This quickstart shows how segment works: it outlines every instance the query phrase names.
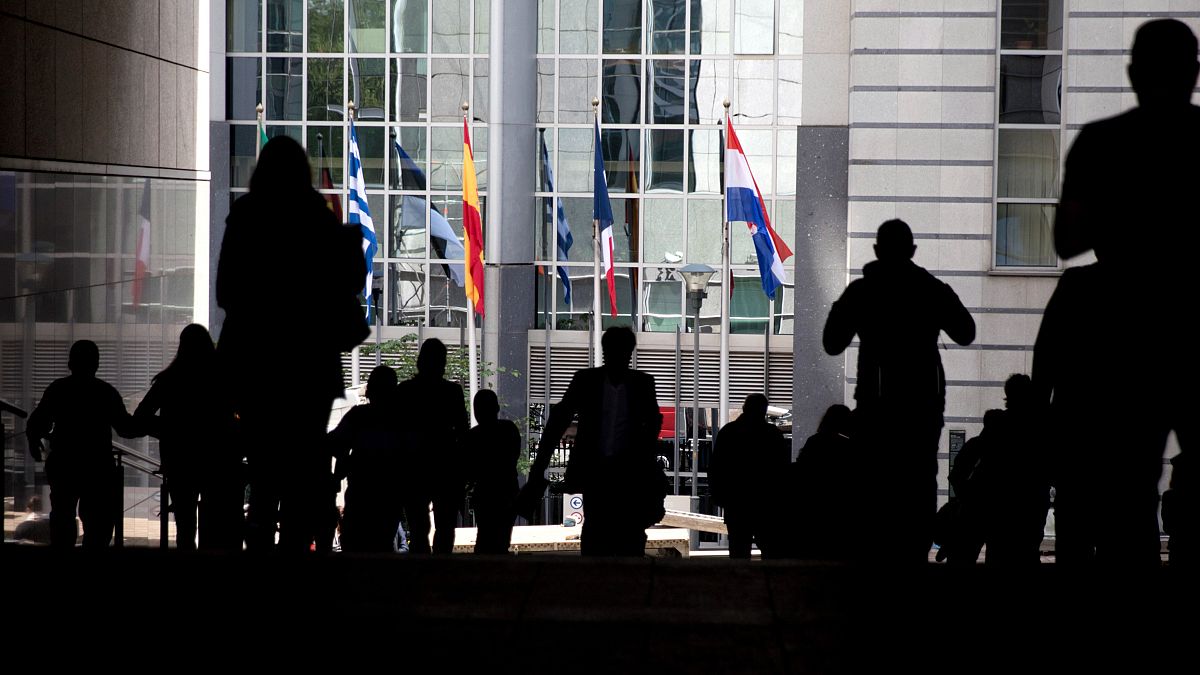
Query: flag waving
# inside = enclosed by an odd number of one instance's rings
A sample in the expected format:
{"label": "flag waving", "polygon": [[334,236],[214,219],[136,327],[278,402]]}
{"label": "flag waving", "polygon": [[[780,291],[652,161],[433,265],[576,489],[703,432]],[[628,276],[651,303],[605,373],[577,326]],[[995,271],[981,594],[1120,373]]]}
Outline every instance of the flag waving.
{"label": "flag waving", "polygon": [[607,284],[611,315],[616,318],[617,312],[614,269],[613,264],[613,223],[614,219],[609,198],[602,154],[601,138],[597,119],[595,123],[595,144],[594,187],[593,218],[598,225],[601,271]]}
{"label": "flag waving", "polygon": [[477,180],[467,121],[464,115],[463,178],[463,218],[465,253],[465,290],[467,298],[474,302],[475,312],[484,317],[484,262],[482,224],[477,187]]}
{"label": "flag waving", "polygon": [[378,243],[366,196],[363,192],[365,187],[360,154],[353,118],[351,116],[349,126],[350,130],[349,141],[349,163],[347,179],[348,193],[347,207],[348,221],[351,225],[359,225],[362,231],[363,241],[362,245],[367,269],[364,290],[366,300],[368,321],[372,318],[373,301],[372,296],[373,261],[378,248]]}
{"label": "flag waving", "polygon": [[[429,230],[431,243],[438,256],[445,260],[461,260],[465,258],[465,249],[445,217],[433,203],[427,203],[422,196],[404,195],[401,199],[402,210],[401,223],[401,236],[410,231],[419,231],[423,239],[425,226],[425,211],[429,212]],[[400,162],[401,189],[424,191],[428,185],[423,172],[396,139],[394,147]],[[465,285],[463,264],[443,264],[444,271],[460,289]]]}
{"label": "flag waving", "polygon": [[747,159],[730,121],[727,116],[727,138],[724,168],[727,211],[726,218],[729,222],[739,221],[747,224],[754,243],[764,293],[774,301],[777,289],[786,282],[783,261],[793,254],[771,226],[761,193],[750,170]]}
{"label": "flag waving", "polygon": [[[560,200],[557,203],[556,218],[552,206],[556,200],[553,196],[546,200],[545,211],[545,217],[547,221],[553,220],[556,224],[558,261],[562,262],[569,259],[569,251],[573,244],[573,237]],[[543,134],[540,145],[545,191],[554,193],[554,176]],[[563,301],[569,306],[571,302],[571,282],[566,268],[560,265],[557,270],[564,289]]]}
{"label": "flag waving", "polygon": [[148,178],[144,183],[141,203],[138,217],[139,225],[135,269],[132,288],[132,301],[135,309],[140,306],[144,284],[150,261],[150,249],[151,227],[150,217],[151,199],[150,182]]}

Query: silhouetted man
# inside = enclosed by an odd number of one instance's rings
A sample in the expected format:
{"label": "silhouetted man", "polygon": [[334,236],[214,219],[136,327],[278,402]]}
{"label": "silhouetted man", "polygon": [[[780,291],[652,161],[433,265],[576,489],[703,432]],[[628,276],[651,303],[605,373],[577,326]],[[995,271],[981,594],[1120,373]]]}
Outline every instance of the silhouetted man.
{"label": "silhouetted man", "polygon": [[112,447],[112,430],[127,438],[137,435],[131,418],[116,388],[95,376],[99,366],[99,349],[93,341],[81,340],[74,343],[70,350],[68,365],[71,375],[54,381],[48,386],[26,425],[26,434],[32,456],[37,462],[43,459],[42,438],[50,438],[51,451],[46,459],[46,473],[50,485],[52,545],[58,548],[74,547],[76,535],[75,517],[77,508],[84,528],[83,544],[84,548],[105,548],[111,542],[115,520],[120,510],[120,476],[116,473]]}
{"label": "silhouetted man", "polygon": [[783,546],[782,555],[813,559],[841,559],[849,554],[850,530],[860,522],[858,505],[863,496],[853,450],[853,413],[844,404],[834,404],[827,409],[815,433],[807,439],[795,462],[787,467],[785,495],[789,506],[783,514],[792,525]]}
{"label": "silhouetted man", "polygon": [[757,543],[763,557],[770,557],[777,552],[773,547],[778,531],[773,512],[775,490],[790,462],[790,446],[776,426],[765,420],[769,400],[762,394],[751,394],[746,398],[741,415],[718,432],[709,471],[710,488],[714,502],[724,509],[724,520],[728,529],[730,558],[750,559],[752,543]]}
{"label": "silhouetted man", "polygon": [[432,552],[438,554],[452,554],[458,513],[464,500],[465,474],[458,455],[460,440],[470,426],[462,386],[444,379],[447,359],[447,349],[439,339],[431,338],[424,341],[418,354],[416,376],[401,383],[397,389],[396,402],[405,436],[404,465],[406,501],[405,512],[409,523],[410,553],[429,554],[429,504],[433,505],[435,531]]}
{"label": "silhouetted man", "polygon": [[[1089,287],[1092,298],[1075,299],[1095,309],[1087,319],[1093,327],[1094,354],[1101,354],[1106,385],[1087,423],[1104,420],[1104,429],[1095,435],[1082,428],[1062,428],[1063,443],[1094,436],[1095,445],[1075,453],[1089,462],[1093,480],[1085,489],[1103,489],[1094,503],[1105,508],[1103,537],[1094,554],[1101,559],[1150,565],[1158,563],[1157,487],[1166,435],[1174,428],[1185,452],[1193,436],[1200,363],[1189,326],[1197,298],[1197,278],[1192,268],[1200,245],[1200,214],[1193,202],[1200,175],[1200,108],[1189,103],[1200,72],[1196,37],[1186,25],[1176,20],[1155,20],[1141,26],[1135,36],[1128,73],[1140,106],[1118,116],[1085,125],[1069,152],[1054,233],[1057,254],[1068,259],[1093,249],[1099,261]],[[1194,524],[1179,532],[1194,537]]]}
{"label": "silhouetted man", "polygon": [[345,552],[392,552],[403,509],[401,454],[403,450],[399,426],[395,421],[394,401],[397,385],[397,376],[394,370],[385,364],[374,368],[368,379],[366,394],[369,403],[351,408],[327,437],[332,453],[337,457],[336,476],[348,478],[342,522],[341,544]]}
{"label": "silhouetted man", "polygon": [[506,554],[509,550],[515,514],[514,503],[518,493],[517,464],[521,450],[521,435],[513,421],[499,419],[500,404],[494,391],[483,389],[475,395],[473,412],[478,424],[467,432],[463,448],[469,464],[469,477],[473,486],[472,501],[477,527],[475,554]]}
{"label": "silhouetted man", "polygon": [[1049,458],[1045,448],[1044,415],[1043,402],[1036,393],[1030,377],[1023,374],[1013,374],[1005,382],[1005,415],[999,442],[987,449],[982,464],[984,475],[986,506],[985,537],[987,549],[986,562],[990,565],[1037,565],[1040,561],[1040,545],[1043,538],[1049,503]]}
{"label": "silhouetted man", "polygon": [[879,227],[874,248],[878,260],[865,264],[862,278],[852,282],[831,308],[823,334],[824,349],[831,355],[843,353],[857,333],[860,341],[855,396],[861,426],[860,456],[865,465],[866,492],[874,501],[867,507],[866,544],[877,547],[871,554],[911,562],[927,561],[936,506],[937,451],[945,402],[945,377],[938,351],[939,333],[944,330],[957,344],[969,345],[975,338],[975,322],[951,288],[911,261],[916,249],[909,226],[901,220],[889,220]]}
{"label": "silhouetted man", "polygon": [[577,370],[561,401],[551,410],[527,484],[521,495],[522,511],[528,512],[547,486],[543,476],[562,436],[574,417],[578,416],[576,440],[567,464],[566,489],[583,494],[585,513],[581,544],[582,555],[643,557],[646,540],[645,529],[657,523],[664,514],[665,478],[657,462],[656,444],[662,417],[658,407],[653,376],[628,368],[637,342],[633,332],[627,327],[610,327],[602,337],[604,367]]}

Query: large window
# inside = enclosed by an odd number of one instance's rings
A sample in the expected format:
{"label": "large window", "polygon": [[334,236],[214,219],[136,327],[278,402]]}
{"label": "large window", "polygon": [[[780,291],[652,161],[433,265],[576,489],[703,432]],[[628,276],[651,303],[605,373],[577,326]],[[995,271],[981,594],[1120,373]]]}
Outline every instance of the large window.
{"label": "large window", "polygon": [[[536,286],[539,327],[548,324],[561,330],[585,330],[593,325],[592,194],[594,153],[592,98],[598,99],[602,151],[614,217],[617,317],[610,315],[607,291],[601,290],[602,325],[625,324],[641,331],[662,332],[692,329],[684,291],[675,270],[693,261],[719,266],[722,218],[721,165],[725,137],[723,98],[731,99],[731,113],[776,229],[791,243],[794,231],[795,153],[803,3],[774,0],[538,0],[538,20],[538,152],[536,261],[541,274]],[[792,285],[778,291],[773,303],[763,293],[750,237],[744,223],[731,223],[732,294],[730,324],[734,333],[792,333]],[[716,279],[700,315],[700,331],[717,332],[721,292],[728,292],[728,280]],[[564,251],[557,244],[559,230],[572,234],[574,244]],[[558,268],[570,281],[570,300]]]}
{"label": "large window", "polygon": [[1003,0],[1000,7],[998,57],[995,192],[994,264],[996,269],[1023,269],[1056,268],[1059,263],[1053,248],[1052,226],[1060,185],[1062,122],[1061,105],[1064,82],[1063,55],[1064,8],[1062,0]]}

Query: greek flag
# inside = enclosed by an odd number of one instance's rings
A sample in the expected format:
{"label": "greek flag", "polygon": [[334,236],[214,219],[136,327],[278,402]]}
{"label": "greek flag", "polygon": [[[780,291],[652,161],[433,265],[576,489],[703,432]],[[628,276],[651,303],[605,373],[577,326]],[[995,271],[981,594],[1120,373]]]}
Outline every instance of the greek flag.
{"label": "greek flag", "polygon": [[367,319],[371,321],[373,305],[372,292],[373,260],[378,248],[378,243],[366,196],[363,191],[365,186],[358,142],[354,124],[351,117],[349,140],[349,169],[347,179],[348,192],[347,219],[351,225],[359,225],[362,231],[363,241],[362,245],[367,269],[364,290],[367,306]]}

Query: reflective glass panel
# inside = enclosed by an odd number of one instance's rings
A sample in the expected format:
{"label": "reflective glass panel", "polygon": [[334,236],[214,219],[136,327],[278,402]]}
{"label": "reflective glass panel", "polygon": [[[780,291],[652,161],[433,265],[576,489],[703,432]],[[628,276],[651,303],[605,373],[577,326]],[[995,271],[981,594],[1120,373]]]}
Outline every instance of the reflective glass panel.
{"label": "reflective glass panel", "polygon": [[734,54],[774,54],[775,23],[774,18],[774,0],[736,0],[735,5]]}
{"label": "reflective glass panel", "polygon": [[796,167],[797,131],[793,130],[782,129],[777,132],[776,148],[778,167],[775,194],[780,195],[794,195],[796,191]]}
{"label": "reflective glass panel", "polygon": [[803,3],[790,3],[786,2],[781,5],[781,11],[779,17],[778,44],[778,54],[783,55],[801,55],[803,51]]}
{"label": "reflective glass panel", "polygon": [[683,54],[685,46],[687,0],[649,0],[652,26],[651,52],[655,54]]}
{"label": "reflective glass panel", "polygon": [[468,59],[432,59],[430,84],[432,120],[436,122],[461,121],[463,113],[461,103],[468,100],[469,92]]}
{"label": "reflective glass panel", "polygon": [[737,334],[756,334],[761,335],[765,332],[770,314],[770,301],[763,290],[758,272],[751,270],[733,270],[734,282],[729,307],[730,332]]}
{"label": "reflective glass panel", "polygon": [[635,129],[622,130],[614,129],[601,129],[602,148],[608,189],[610,193],[638,193],[640,184],[640,131]]}
{"label": "reflective glass panel", "polygon": [[[555,137],[553,129],[539,128],[537,132],[539,145],[537,149],[536,176],[534,190],[542,192],[552,192],[559,187],[554,168],[553,163],[555,155],[554,151],[555,145]],[[544,169],[546,161],[550,163],[550,173],[555,176],[555,180],[548,180]],[[546,151],[545,158],[543,160],[543,143]]]}
{"label": "reflective glass panel", "polygon": [[401,53],[421,53],[426,51],[428,28],[427,20],[428,16],[428,0],[391,0],[392,5],[391,14],[392,23],[391,40],[391,51]]}
{"label": "reflective glass panel", "polygon": [[554,59],[537,59],[537,123],[554,123],[554,98],[555,90]]}
{"label": "reflective glass panel", "polygon": [[391,161],[391,176],[390,185],[395,189],[423,191],[428,187],[428,168],[426,160],[426,128],[405,126],[393,128],[388,140],[399,145],[416,166],[416,171],[407,166],[402,166],[399,154],[393,144],[388,150]]}
{"label": "reflective glass panel", "polygon": [[593,59],[563,59],[559,61],[560,72],[558,82],[559,90],[558,110],[559,122],[564,124],[589,123],[593,122],[592,99],[598,95],[597,82],[597,62]]}
{"label": "reflective glass panel", "polygon": [[382,188],[384,184],[384,168],[383,159],[385,152],[385,140],[387,133],[385,127],[356,125],[355,129],[358,140],[362,164],[363,177],[368,187],[377,187]]}
{"label": "reflective glass panel", "polygon": [[479,54],[487,54],[489,49],[490,17],[490,0],[475,0],[474,31],[474,53]]}
{"label": "reflective glass panel", "polygon": [[266,99],[264,114],[265,118],[271,120],[293,120],[298,121],[302,119],[303,73],[303,60],[299,58],[267,58],[268,73]]}
{"label": "reflective glass panel", "polygon": [[431,129],[431,168],[429,176],[429,188],[438,191],[461,191],[462,181],[463,143],[462,126],[455,127],[435,127]]}
{"label": "reflective glass panel", "polygon": [[307,119],[311,121],[318,120],[340,121],[344,119],[345,101],[343,94],[343,59],[320,59],[314,58],[308,60],[308,74],[307,78],[308,94],[308,108]]}
{"label": "reflective glass panel", "polygon": [[[437,259],[448,259],[452,261],[462,261],[461,255],[454,243],[456,240],[459,246],[463,245],[462,200],[460,195],[435,195],[431,199],[434,208],[446,221],[453,233],[453,237],[447,236],[435,236],[431,230],[429,240],[430,258]],[[446,234],[443,229],[439,227],[439,234]]]}
{"label": "reflective glass panel", "polygon": [[735,62],[735,86],[736,95],[733,99],[734,107],[730,110],[734,115],[735,128],[739,125],[768,125],[774,123],[774,96],[776,88],[773,69],[774,60],[740,60]]}
{"label": "reflective glass panel", "polygon": [[730,75],[730,62],[726,60],[703,59],[692,63],[692,73],[695,80],[693,87],[694,100],[699,114],[699,124],[712,124],[723,123],[725,114],[722,103],[731,90]]}
{"label": "reflective glass panel", "polygon": [[643,223],[642,260],[646,263],[661,263],[668,272],[671,266],[680,265],[684,261],[685,221],[684,201],[679,198],[651,199],[646,197],[643,201]]}
{"label": "reflective glass panel", "polygon": [[[593,148],[594,131],[586,128],[566,128],[558,130],[558,164],[555,176],[558,182],[556,186],[559,192],[592,192],[592,172],[594,164]],[[592,220],[589,214],[587,221]]]}
{"label": "reflective glass panel", "polygon": [[256,125],[230,125],[230,186],[248,188],[250,179],[256,159],[256,153],[258,145],[258,133]]}
{"label": "reflective glass panel", "polygon": [[343,52],[344,19],[343,21],[344,0],[308,0],[308,52]]}
{"label": "reflective glass panel", "polygon": [[1021,198],[1057,198],[1059,185],[1060,146],[1059,148],[1059,130],[1006,129],[998,129],[997,196]]}
{"label": "reflective glass panel", "polygon": [[605,60],[602,85],[601,123],[636,124],[641,122],[641,74],[642,62],[638,60]]}
{"label": "reflective glass panel", "polygon": [[1001,11],[1001,49],[1061,49],[1063,37],[1063,0],[1002,0]]}
{"label": "reflective glass panel", "polygon": [[649,151],[649,161],[647,167],[646,192],[668,191],[673,192],[683,192],[684,130],[666,130],[652,129],[647,131],[647,144]]}
{"label": "reflective glass panel", "polygon": [[735,129],[746,156],[752,174],[760,190],[765,197],[774,193],[774,175],[773,156],[774,152],[773,132],[768,130],[754,130],[738,128],[735,120]]}
{"label": "reflective glass panel", "polygon": [[721,263],[722,202],[718,200],[689,200],[687,207],[688,230],[686,263],[703,263],[716,266]]}
{"label": "reflective glass panel", "polygon": [[797,126],[801,124],[802,82],[802,61],[793,59],[777,61],[778,73],[777,87],[778,97],[778,114],[777,123],[781,126]]}
{"label": "reflective glass panel", "polygon": [[[315,173],[321,165],[329,168],[333,185],[340,188],[343,184],[344,127],[340,125],[321,126],[317,125],[311,125],[306,128],[306,147],[311,165]],[[314,185],[319,185],[318,177],[314,175]]]}
{"label": "reflective glass panel", "polygon": [[555,50],[554,46],[555,24],[555,0],[538,0],[537,49],[538,54],[553,54]]}
{"label": "reflective glass panel", "polygon": [[556,318],[555,327],[559,330],[577,330],[582,331],[590,329],[593,292],[593,266],[572,266],[566,267],[572,286],[572,296],[569,305],[565,300],[560,287],[556,293]]}
{"label": "reflective glass panel", "polygon": [[631,198],[610,198],[614,218],[613,229],[613,253],[615,262],[637,262],[637,252],[639,248],[640,227],[639,222],[640,215],[639,211],[641,199]]}
{"label": "reflective glass panel", "polygon": [[[569,197],[561,199],[565,216],[570,226],[574,242],[569,252],[569,262],[593,263],[593,201],[591,197]],[[617,208],[614,203],[613,208],[615,218],[617,215]],[[586,282],[590,286],[590,279]]]}
{"label": "reflective glass panel", "polygon": [[485,58],[475,58],[474,63],[474,72],[472,77],[474,93],[472,101],[471,116],[474,122],[486,122],[490,119],[489,112],[489,60]]}
{"label": "reflective glass panel", "polygon": [[730,0],[691,0],[691,16],[690,25],[691,39],[690,50],[691,54],[725,55],[730,53]]}
{"label": "reflective glass panel", "polygon": [[610,302],[610,297],[606,288],[602,289],[601,302],[602,319],[601,328],[605,330],[614,326],[625,326],[637,329],[635,324],[638,313],[637,302],[638,298],[634,291],[638,286],[638,268],[616,267],[614,271],[614,288],[617,301],[617,316],[612,316]]}
{"label": "reflective glass panel", "polygon": [[603,13],[604,28],[603,49],[604,53],[638,54],[641,50],[641,24],[642,0],[604,0]]}
{"label": "reflective glass panel", "polygon": [[1050,124],[1059,125],[1061,117],[1061,101],[1063,81],[1062,56],[1039,56],[1001,55],[999,103],[1000,107],[999,118],[1000,123]]}
{"label": "reflective glass panel", "polygon": [[348,62],[350,69],[348,81],[349,98],[357,104],[356,119],[364,121],[383,121],[385,112],[385,59],[350,58]]}
{"label": "reflective glass panel", "polygon": [[226,120],[257,120],[256,107],[260,100],[261,72],[262,62],[258,57],[240,58],[231,57],[226,59]]}
{"label": "reflective glass panel", "polygon": [[465,290],[454,281],[449,265],[430,263],[429,268],[429,284],[426,295],[429,303],[429,325],[436,327],[457,327],[469,325],[466,314],[466,303]]}
{"label": "reflective glass panel", "polygon": [[425,303],[425,265],[409,263],[389,263],[388,272],[387,325],[396,326],[416,326],[424,323]]}
{"label": "reflective glass panel", "polygon": [[671,269],[662,269],[652,278],[648,269],[643,284],[641,304],[642,330],[654,332],[675,332],[683,323],[683,302],[684,296],[683,283],[674,277]]}
{"label": "reflective glass panel", "polygon": [[685,73],[685,60],[653,60],[647,62],[648,72],[646,91],[646,98],[649,115],[648,122],[654,124],[683,124],[687,116],[689,103],[693,106],[690,117],[692,122],[696,121],[698,116],[694,108],[694,98],[688,95],[688,79]]}
{"label": "reflective glass panel", "polygon": [[432,51],[436,53],[465,53],[469,51],[470,23],[470,0],[437,0],[433,6],[433,18]]}
{"label": "reflective glass panel", "polygon": [[1053,226],[1055,204],[997,204],[996,237],[996,266],[1001,267],[1011,266],[1026,267],[1056,267],[1057,261],[1053,244]]}
{"label": "reflective glass panel", "polygon": [[390,195],[389,200],[390,206],[388,216],[388,256],[394,258],[425,258],[427,249],[426,234],[430,208],[426,196],[406,194],[402,195]]}
{"label": "reflective glass panel", "polygon": [[261,0],[227,0],[226,9],[227,37],[226,44],[229,52],[255,52],[260,50],[261,22]]}
{"label": "reflective glass panel", "polygon": [[428,116],[427,103],[428,73],[428,61],[423,58],[395,58],[390,61],[392,99],[390,103],[390,121],[414,122],[426,120]]}
{"label": "reflective glass panel", "polygon": [[564,54],[594,54],[598,51],[597,32],[597,0],[570,0],[561,3],[559,8],[561,15],[559,24],[560,42],[560,52]]}
{"label": "reflective glass panel", "polygon": [[347,4],[349,37],[350,41],[348,51],[358,53],[381,53],[386,51],[386,31],[385,26],[387,10],[385,0],[348,0]]}
{"label": "reflective glass panel", "polygon": [[303,50],[303,35],[304,5],[303,0],[267,0],[267,52],[298,52]]}

